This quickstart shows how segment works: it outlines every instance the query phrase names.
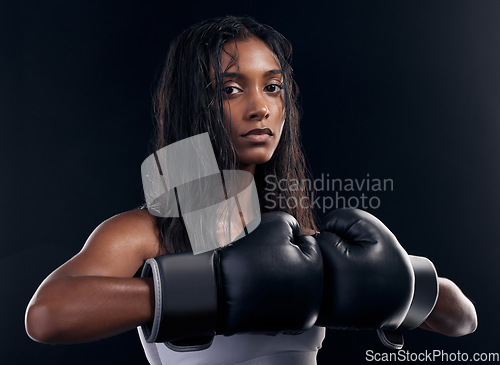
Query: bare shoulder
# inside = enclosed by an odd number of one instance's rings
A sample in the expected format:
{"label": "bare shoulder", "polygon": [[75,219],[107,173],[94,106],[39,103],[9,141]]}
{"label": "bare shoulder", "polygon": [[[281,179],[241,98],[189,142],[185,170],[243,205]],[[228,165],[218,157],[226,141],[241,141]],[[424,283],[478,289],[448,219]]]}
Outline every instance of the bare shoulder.
{"label": "bare shoulder", "polygon": [[152,216],[147,210],[139,209],[134,209],[113,216],[100,224],[92,233],[85,244],[84,249],[96,241],[119,245],[120,249],[126,250],[131,249],[141,252],[143,260],[160,254],[159,250],[160,244],[158,240],[158,229],[156,225],[156,217]]}
{"label": "bare shoulder", "polygon": [[116,234],[127,237],[129,236],[142,239],[151,238],[157,234],[156,221],[155,217],[150,214],[147,210],[139,209],[133,209],[113,216],[105,220],[96,228],[93,234],[110,234],[114,235]]}
{"label": "bare shoulder", "polygon": [[155,217],[145,210],[135,209],[115,215],[104,221],[95,228],[86,241],[81,251],[57,270],[57,275],[117,276],[122,277],[131,277],[141,267],[145,260],[157,256],[161,253]]}

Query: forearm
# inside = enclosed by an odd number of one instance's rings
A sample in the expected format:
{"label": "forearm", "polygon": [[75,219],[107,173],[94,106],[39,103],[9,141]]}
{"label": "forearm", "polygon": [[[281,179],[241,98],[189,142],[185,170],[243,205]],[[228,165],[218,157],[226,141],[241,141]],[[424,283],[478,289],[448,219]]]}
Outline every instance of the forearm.
{"label": "forearm", "polygon": [[154,310],[154,298],[152,282],[151,278],[125,278],[89,276],[79,277],[66,276],[51,280],[43,284],[35,294],[27,308],[26,317],[26,331],[36,341],[47,343],[74,343],[92,341],[111,336],[134,328],[144,323],[152,321]]}
{"label": "forearm", "polygon": [[453,282],[448,279],[443,278],[439,278],[439,296],[436,304],[433,310],[425,322],[419,327],[436,332],[446,335],[456,337],[465,335],[474,332],[477,326],[477,316],[474,305],[472,303]]}

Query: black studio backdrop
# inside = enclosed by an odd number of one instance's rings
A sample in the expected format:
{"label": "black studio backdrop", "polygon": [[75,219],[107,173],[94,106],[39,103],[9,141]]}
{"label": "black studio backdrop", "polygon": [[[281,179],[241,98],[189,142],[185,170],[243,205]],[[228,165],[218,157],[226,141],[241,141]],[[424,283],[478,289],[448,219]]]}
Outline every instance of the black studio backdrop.
{"label": "black studio backdrop", "polygon": [[[1,320],[2,329],[0,358],[4,364],[146,364],[135,331],[90,344],[49,346],[35,343],[26,336],[23,324],[25,307],[38,285],[53,269],[78,252],[93,229],[106,218],[139,205],[143,200],[139,165],[147,155],[149,139],[152,132],[151,93],[172,39],[185,27],[204,18],[228,14],[250,15],[282,32],[294,45],[293,68],[301,91],[303,143],[314,178],[364,182],[361,188],[323,188],[315,204],[320,218],[330,203],[360,205],[364,196],[365,207],[389,226],[409,253],[429,257],[436,265],[439,274],[455,281],[476,305],[480,324],[475,334],[459,338],[450,338],[421,330],[407,332],[405,349],[411,353],[440,350],[450,353],[500,352],[494,333],[500,325],[497,265],[500,257],[498,220],[500,201],[499,185],[500,133],[500,3],[493,1],[332,1],[327,4],[288,2],[201,3],[156,1],[128,1],[36,1],[2,2],[0,6],[1,47],[0,64],[1,86],[2,236],[0,240]],[[386,352],[372,331],[329,331],[318,358],[319,364],[365,363],[365,351]],[[369,190],[378,179],[393,182],[384,188]]]}

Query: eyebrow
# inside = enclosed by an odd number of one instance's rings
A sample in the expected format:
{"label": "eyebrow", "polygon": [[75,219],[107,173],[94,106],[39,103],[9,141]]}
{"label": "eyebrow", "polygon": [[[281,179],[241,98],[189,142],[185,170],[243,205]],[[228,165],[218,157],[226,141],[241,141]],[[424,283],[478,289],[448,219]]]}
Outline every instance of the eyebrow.
{"label": "eyebrow", "polygon": [[282,75],[282,70],[278,69],[275,69],[267,71],[264,75],[266,77],[272,75]]}
{"label": "eyebrow", "polygon": [[[245,75],[238,72],[225,72],[221,74],[222,79],[223,78],[230,78],[234,79],[241,78],[245,78]],[[282,70],[278,69],[273,69],[264,73],[263,77],[268,77],[272,75],[282,75]]]}

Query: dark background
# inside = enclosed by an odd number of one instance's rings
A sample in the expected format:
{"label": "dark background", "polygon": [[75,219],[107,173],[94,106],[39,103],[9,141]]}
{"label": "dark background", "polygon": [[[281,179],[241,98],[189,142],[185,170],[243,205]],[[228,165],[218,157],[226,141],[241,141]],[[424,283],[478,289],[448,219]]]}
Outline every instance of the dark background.
{"label": "dark background", "polygon": [[[391,228],[409,253],[426,256],[434,262],[440,275],[453,279],[476,306],[480,325],[474,334],[455,339],[417,329],[406,335],[406,350],[413,352],[440,350],[451,352],[500,352],[495,333],[499,326],[499,265],[500,148],[500,1],[330,1],[327,5],[293,1],[286,3],[241,1],[237,3],[129,1],[2,1],[0,7],[0,78],[2,235],[0,239],[1,328],[0,357],[7,364],[138,364],[146,362],[135,331],[91,344],[49,346],[32,342],[24,331],[23,318],[26,305],[39,284],[53,269],[78,252],[92,230],[105,219],[142,203],[140,165],[146,156],[152,128],[151,93],[172,39],[187,26],[204,18],[228,14],[250,15],[282,32],[294,45],[294,70],[301,90],[303,142],[313,174],[340,178],[392,178],[394,191],[364,193],[380,198],[380,208],[370,210]],[[319,364],[365,362],[365,350],[385,351],[371,331],[350,332],[330,331],[319,355]]]}

